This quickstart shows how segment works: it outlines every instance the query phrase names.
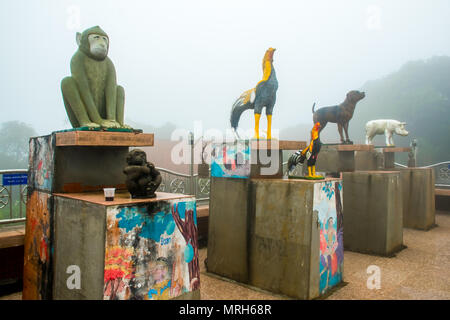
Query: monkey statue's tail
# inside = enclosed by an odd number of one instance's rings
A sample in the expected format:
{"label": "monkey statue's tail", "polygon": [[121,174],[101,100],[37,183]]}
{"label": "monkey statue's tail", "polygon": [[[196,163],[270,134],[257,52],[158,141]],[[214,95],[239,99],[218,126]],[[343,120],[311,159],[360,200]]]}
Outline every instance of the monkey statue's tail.
{"label": "monkey statue's tail", "polygon": [[316,112],[314,110],[316,103],[314,103],[312,107],[312,113]]}
{"label": "monkey statue's tail", "polygon": [[253,88],[253,89],[245,91],[234,103],[232,107],[230,119],[231,126],[238,137],[239,137],[236,130],[237,130],[238,125],[241,115],[245,110],[252,109],[254,108],[255,92],[255,88]]}

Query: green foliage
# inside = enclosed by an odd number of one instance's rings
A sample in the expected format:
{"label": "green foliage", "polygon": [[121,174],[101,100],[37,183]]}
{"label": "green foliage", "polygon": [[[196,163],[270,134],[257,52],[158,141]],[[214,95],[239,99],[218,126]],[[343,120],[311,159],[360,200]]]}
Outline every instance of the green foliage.
{"label": "green foliage", "polygon": [[[394,140],[397,146],[409,146],[410,141],[416,137],[418,144],[418,165],[426,165],[438,162],[450,160],[450,57],[442,56],[418,61],[408,62],[398,71],[378,80],[367,82],[361,90],[366,92],[366,98],[358,104],[353,118],[350,124],[350,136],[359,142],[363,142],[365,135],[365,125],[367,121],[377,119],[392,119],[407,122],[406,128],[409,132],[409,136],[403,137],[395,135]],[[384,145],[384,136],[378,136],[375,141],[375,145]]]}
{"label": "green foliage", "polygon": [[8,121],[10,122],[5,122],[0,125],[0,169],[18,169],[27,168],[28,166],[29,138],[37,135],[36,131],[30,126],[24,123],[17,121]]}

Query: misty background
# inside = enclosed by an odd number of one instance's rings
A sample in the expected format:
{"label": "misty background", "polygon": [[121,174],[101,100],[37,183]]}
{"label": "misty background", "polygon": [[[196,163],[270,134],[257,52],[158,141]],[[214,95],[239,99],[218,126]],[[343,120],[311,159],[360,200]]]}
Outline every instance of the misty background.
{"label": "misty background", "polygon": [[[302,1],[222,0],[117,1],[3,0],[0,4],[0,31],[3,44],[0,54],[1,135],[9,134],[11,125],[19,127],[19,135],[43,135],[70,127],[62,99],[60,81],[70,73],[70,59],[77,49],[75,34],[97,24],[111,37],[109,55],[116,67],[118,83],[125,88],[125,117],[127,123],[155,134],[155,139],[170,139],[171,132],[177,128],[193,129],[195,121],[201,121],[204,129],[229,129],[229,117],[232,103],[243,91],[254,87],[262,77],[261,61],[267,47],[275,47],[274,65],[279,83],[273,118],[273,130],[280,130],[280,138],[294,140],[308,140],[312,124],[311,105],[316,102],[316,108],[342,103],[348,91],[358,89],[366,92],[366,98],[358,104],[349,126],[350,138],[357,143],[364,143],[364,125],[368,120],[389,118],[407,122],[408,137],[393,136],[397,146],[408,146],[413,137],[419,141],[419,166],[450,159],[450,0],[389,1],[335,0]],[[336,124],[329,124],[321,134],[322,142],[339,142]],[[253,129],[253,111],[246,111],[238,127],[245,129]],[[10,146],[1,144],[0,153],[11,157]],[[384,135],[375,139],[376,145],[384,145]],[[261,131],[266,129],[266,117],[261,116]],[[3,143],[11,143],[11,138],[5,139]]]}

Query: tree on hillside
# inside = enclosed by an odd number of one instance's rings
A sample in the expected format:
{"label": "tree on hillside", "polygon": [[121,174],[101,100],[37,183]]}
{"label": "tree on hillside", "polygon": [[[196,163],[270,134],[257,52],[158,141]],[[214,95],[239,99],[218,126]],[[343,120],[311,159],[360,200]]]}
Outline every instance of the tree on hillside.
{"label": "tree on hillside", "polygon": [[[406,128],[409,132],[408,137],[394,136],[396,146],[408,147],[413,139],[417,139],[418,146],[417,165],[422,166],[450,160],[450,56],[437,56],[426,60],[412,61],[405,64],[397,71],[381,79],[366,82],[360,90],[366,92],[366,97],[358,103],[349,126],[349,136],[356,143],[365,143],[365,125],[369,120],[382,119],[392,119],[407,122]],[[300,139],[308,136],[312,125],[299,124],[295,126],[283,129],[279,135],[284,139]],[[335,124],[329,124],[321,134],[322,143],[337,142],[337,130]],[[406,164],[408,156],[405,152],[396,156],[396,161]],[[384,145],[385,136],[377,136],[374,141],[376,145]]]}
{"label": "tree on hillside", "polygon": [[0,169],[20,169],[28,167],[29,138],[38,135],[34,128],[24,123],[17,121],[8,121],[10,122],[5,122],[0,125]]}
{"label": "tree on hillside", "polygon": [[[407,129],[410,135],[406,137],[395,136],[394,140],[397,146],[409,146],[412,139],[416,138],[418,142],[418,165],[422,166],[438,162],[450,160],[450,106],[450,57],[444,56],[417,61],[408,62],[396,72],[378,80],[367,82],[361,90],[366,91],[366,98],[360,102],[356,110],[350,126],[350,135],[360,142],[364,142],[365,132],[365,125],[367,121],[377,119],[394,119],[407,122]],[[375,142],[376,145],[384,145],[384,137],[379,136]],[[406,159],[407,155],[405,154],[398,158]]]}

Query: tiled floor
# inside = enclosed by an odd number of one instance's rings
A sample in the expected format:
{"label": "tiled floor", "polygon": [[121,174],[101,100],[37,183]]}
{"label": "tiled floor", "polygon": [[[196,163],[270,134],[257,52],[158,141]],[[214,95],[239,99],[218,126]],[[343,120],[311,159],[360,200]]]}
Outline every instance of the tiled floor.
{"label": "tiled floor", "polygon": [[[446,299],[450,300],[450,212],[436,212],[436,219],[437,227],[425,232],[409,229],[404,229],[403,240],[407,247],[392,258],[384,258],[345,251],[344,264],[344,280],[347,284],[334,292],[326,299]],[[207,274],[205,269],[204,262],[208,251],[204,247],[200,252],[201,278],[201,299],[234,299],[238,300],[255,299],[289,299],[288,297],[280,296],[229,281]],[[367,267],[371,265],[379,266],[381,273],[381,289],[369,290],[366,285],[368,277]],[[21,299],[21,292],[11,295],[0,297],[0,299]]]}
{"label": "tiled floor", "polygon": [[[407,247],[392,258],[386,258],[345,251],[344,256],[344,281],[348,283],[326,298],[335,300],[344,299],[450,299],[450,212],[436,212],[436,219],[437,227],[427,231],[421,231],[409,229],[404,229],[403,237],[404,243]],[[285,297],[276,296],[266,292],[256,291],[240,285],[226,281],[220,280],[205,273],[204,260],[207,254],[206,249],[200,249],[200,258],[202,267],[201,288],[201,299],[289,299]],[[371,265],[379,266],[381,274],[381,288],[371,290],[366,287],[368,278],[367,267]]]}

